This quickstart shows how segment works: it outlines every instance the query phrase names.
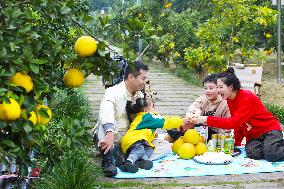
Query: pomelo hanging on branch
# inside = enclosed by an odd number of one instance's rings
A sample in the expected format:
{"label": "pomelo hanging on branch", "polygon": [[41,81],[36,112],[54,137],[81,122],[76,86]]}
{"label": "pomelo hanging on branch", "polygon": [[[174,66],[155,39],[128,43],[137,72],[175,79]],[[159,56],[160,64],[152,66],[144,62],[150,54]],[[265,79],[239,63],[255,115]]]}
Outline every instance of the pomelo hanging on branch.
{"label": "pomelo hanging on branch", "polygon": [[9,98],[10,102],[11,103],[2,102],[4,103],[0,104],[0,119],[4,121],[12,121],[17,119],[20,118],[21,113],[21,109],[19,104],[18,103],[18,102],[11,98]]}
{"label": "pomelo hanging on branch", "polygon": [[64,80],[64,84],[68,87],[74,88],[75,87],[80,87],[84,82],[84,76],[81,70],[74,68],[70,68],[72,69],[67,70],[64,75],[63,80]]}
{"label": "pomelo hanging on branch", "polygon": [[94,55],[97,49],[97,44],[94,38],[93,38],[89,36],[81,36],[80,39],[79,37],[75,43],[75,52],[81,57],[86,57]]}
{"label": "pomelo hanging on branch", "polygon": [[28,74],[20,72],[16,72],[14,76],[12,76],[10,80],[11,84],[13,84],[17,86],[21,86],[21,87],[25,88],[26,92],[29,93],[33,88],[33,82],[31,78]]}
{"label": "pomelo hanging on branch", "polygon": [[[52,113],[49,107],[44,105],[39,105],[37,106],[35,112],[36,110],[37,119],[37,123],[43,125],[47,125],[51,119],[52,115]],[[48,115],[49,116],[45,116],[41,115],[40,111],[42,110],[42,109],[46,111]]]}
{"label": "pomelo hanging on branch", "polygon": [[37,117],[34,111],[32,111],[31,113],[30,111],[30,116],[28,120],[32,122],[34,126],[35,125],[37,124]]}

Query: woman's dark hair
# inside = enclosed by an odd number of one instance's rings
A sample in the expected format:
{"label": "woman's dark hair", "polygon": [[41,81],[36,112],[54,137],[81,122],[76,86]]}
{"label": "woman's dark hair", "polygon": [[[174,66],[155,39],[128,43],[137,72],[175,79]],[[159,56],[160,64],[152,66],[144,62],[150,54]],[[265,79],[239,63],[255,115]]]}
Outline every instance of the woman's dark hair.
{"label": "woman's dark hair", "polygon": [[145,71],[146,71],[150,70],[148,69],[148,65],[146,65],[139,61],[135,61],[135,62],[128,64],[126,68],[125,67],[124,80],[127,80],[129,74],[131,74],[135,77],[138,77],[136,76],[140,75],[140,71],[141,69]]}
{"label": "woman's dark hair", "polygon": [[127,101],[126,108],[127,116],[130,123],[133,121],[131,117],[131,114],[135,114],[143,111],[143,108],[148,106],[147,99],[145,98],[137,98],[134,104],[132,101]]}
{"label": "woman's dark hair", "polygon": [[211,74],[209,75],[208,75],[204,78],[203,82],[203,86],[205,83],[213,83],[217,84],[217,74]]}
{"label": "woman's dark hair", "polygon": [[226,85],[226,86],[230,86],[233,85],[233,89],[235,90],[239,90],[241,87],[240,81],[239,80],[235,74],[234,68],[232,67],[228,67],[227,71],[220,73],[217,75],[217,78],[222,80]]}

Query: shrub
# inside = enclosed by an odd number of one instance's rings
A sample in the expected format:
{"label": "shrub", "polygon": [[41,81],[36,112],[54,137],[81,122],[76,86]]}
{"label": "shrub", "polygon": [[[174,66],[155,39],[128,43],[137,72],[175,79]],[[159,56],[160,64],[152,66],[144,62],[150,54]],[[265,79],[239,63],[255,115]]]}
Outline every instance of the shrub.
{"label": "shrub", "polygon": [[102,174],[100,167],[92,161],[92,160],[86,152],[82,150],[78,151],[72,151],[64,155],[60,163],[55,166],[53,171],[49,174],[45,174],[41,180],[35,184],[34,188],[41,189],[47,189],[45,188],[54,189],[92,189],[98,186],[98,180]]}
{"label": "shrub", "polygon": [[202,82],[201,84],[199,77],[198,79],[198,76],[193,70],[189,69],[184,69],[180,67],[177,67],[176,71],[176,75],[181,78],[185,80],[189,83],[195,86],[202,86]]}
{"label": "shrub", "polygon": [[275,116],[278,118],[281,124],[284,124],[284,107],[279,106],[271,103],[266,103],[265,105],[268,111],[269,111]]}
{"label": "shrub", "polygon": [[[87,98],[84,94],[81,89],[66,89],[60,90],[54,94],[52,99],[50,103],[50,108],[52,109],[53,115],[52,119],[49,123],[47,127],[44,140],[42,146],[45,146],[45,148],[34,149],[38,151],[38,161],[43,162],[43,172],[47,172],[51,171],[54,166],[59,161],[61,157],[64,153],[68,153],[74,149],[88,148],[92,145],[92,141],[91,130],[94,127],[92,121],[92,111],[90,105]],[[42,159],[41,154],[47,154]]]}
{"label": "shrub", "polygon": [[69,89],[60,90],[54,94],[50,104],[51,110],[52,108],[53,116],[50,125],[58,124],[62,119],[64,117],[71,117],[79,120],[86,119],[91,122],[93,118],[91,105],[90,104],[87,98],[81,89],[71,89],[67,88]]}

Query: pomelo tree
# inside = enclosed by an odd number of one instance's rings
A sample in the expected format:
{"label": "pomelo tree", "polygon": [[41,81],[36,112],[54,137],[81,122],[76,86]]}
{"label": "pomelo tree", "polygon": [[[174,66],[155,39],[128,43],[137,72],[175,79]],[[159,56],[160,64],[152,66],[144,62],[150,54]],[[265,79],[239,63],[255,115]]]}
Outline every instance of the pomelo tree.
{"label": "pomelo tree", "polygon": [[[27,175],[27,167],[31,164],[29,154],[33,148],[42,156],[50,159],[48,160],[55,161],[62,153],[61,148],[57,141],[53,141],[48,134],[48,123],[52,116],[49,106],[49,102],[54,92],[60,88],[73,87],[77,87],[82,84],[83,78],[92,73],[96,75],[109,75],[116,65],[108,63],[110,59],[110,52],[106,50],[106,43],[92,38],[96,47],[92,47],[93,51],[81,54],[74,50],[75,41],[82,35],[92,35],[94,23],[89,8],[89,1],[85,0],[64,0],[60,1],[38,0],[25,1],[12,0],[0,2],[0,84],[0,152],[5,152],[1,157],[0,161],[9,164],[12,159],[16,160],[18,165],[20,165],[21,175]],[[64,74],[69,68],[73,69],[73,73],[67,72],[64,78]],[[83,48],[79,46],[79,50]]]}
{"label": "pomelo tree", "polygon": [[[274,25],[276,22],[277,11],[274,10],[264,5],[256,5],[256,0],[246,0],[248,1],[240,0],[213,0],[213,15],[209,20],[198,27],[196,34],[200,45],[194,46],[189,46],[186,50],[186,58],[188,66],[195,68],[201,75],[206,70],[210,72],[213,71],[219,71],[224,68],[237,54],[233,54],[238,50],[237,56],[240,56],[241,60],[244,61],[251,56],[254,50],[260,47],[266,48],[259,45],[259,41],[262,40],[266,33],[265,31],[269,30],[269,26]],[[263,33],[255,32],[262,29]]]}

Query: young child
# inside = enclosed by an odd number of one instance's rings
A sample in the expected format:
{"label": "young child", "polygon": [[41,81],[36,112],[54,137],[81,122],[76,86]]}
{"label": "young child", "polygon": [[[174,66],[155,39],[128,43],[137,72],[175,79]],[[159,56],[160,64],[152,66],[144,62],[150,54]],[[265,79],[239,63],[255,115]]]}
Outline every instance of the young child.
{"label": "young child", "polygon": [[[223,100],[221,96],[219,94],[218,96],[217,85],[217,76],[216,74],[213,74],[206,76],[203,81],[204,90],[204,94],[196,99],[189,107],[189,108],[186,114],[186,117],[191,117],[194,115],[212,116],[221,117],[230,117],[230,113],[226,100]],[[227,129],[223,129],[211,127],[209,127],[208,130],[208,140],[211,139],[211,135],[213,134],[217,134],[230,135],[231,130]],[[184,132],[181,131],[169,130],[168,135],[164,138],[170,142],[173,142],[179,138],[179,137],[184,135]],[[195,125],[195,127],[203,127],[203,126],[199,124],[200,125]],[[202,128],[207,130],[206,127]]]}
{"label": "young child", "polygon": [[123,153],[127,153],[127,159],[123,165],[119,167],[122,171],[135,173],[140,168],[148,170],[152,168],[153,162],[149,158],[153,152],[155,147],[152,142],[155,137],[154,131],[158,128],[169,129],[178,128],[182,126],[183,122],[182,118],[177,116],[169,118],[169,117],[160,115],[155,111],[153,99],[146,98],[138,98],[134,105],[128,102],[126,107],[128,114],[133,113],[138,113],[133,121],[131,119],[129,115],[129,117],[131,124],[129,129],[126,133],[121,140],[121,146]]}

